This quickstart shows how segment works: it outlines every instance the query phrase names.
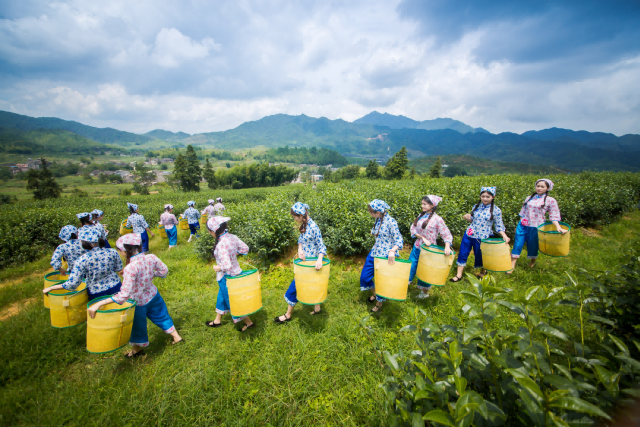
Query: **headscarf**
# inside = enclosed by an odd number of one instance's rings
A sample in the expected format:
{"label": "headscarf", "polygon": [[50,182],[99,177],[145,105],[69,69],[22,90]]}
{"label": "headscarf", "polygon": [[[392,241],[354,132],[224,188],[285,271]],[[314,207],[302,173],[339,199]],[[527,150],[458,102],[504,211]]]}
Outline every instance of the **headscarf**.
{"label": "headscarf", "polygon": [[223,198],[220,197],[216,198],[216,201],[222,203],[222,199]]}
{"label": "headscarf", "polygon": [[496,187],[494,186],[492,187],[481,187],[481,191],[480,194],[481,194],[486,191],[487,192],[491,194],[491,195],[495,197],[496,195]]}
{"label": "headscarf", "polygon": [[549,179],[544,178],[542,179],[538,179],[535,184],[537,185],[538,182],[543,181],[547,184],[548,188],[547,191],[551,191],[553,189],[554,185],[554,183]]}
{"label": "headscarf", "polygon": [[222,224],[227,222],[231,219],[229,217],[216,216],[209,219],[208,218],[207,225],[208,229],[214,232],[216,232]]}
{"label": "headscarf", "polygon": [[191,207],[191,206],[195,206],[195,201],[188,201],[187,205]]}
{"label": "headscarf", "polygon": [[101,235],[101,234],[96,227],[84,227],[80,229],[79,236],[79,240],[84,241],[91,243],[97,243]]}
{"label": "headscarf", "polygon": [[80,213],[76,215],[78,219],[81,219],[86,217],[90,217],[91,215],[91,214],[87,212],[82,212],[84,213]]}
{"label": "headscarf", "polygon": [[100,210],[96,209],[91,212],[91,213],[95,215],[96,217],[100,217],[104,215],[104,212]]}
{"label": "headscarf", "polygon": [[75,226],[71,225],[67,225],[62,228],[59,234],[59,238],[67,242],[71,239],[71,235],[74,234],[78,235],[78,230]]}
{"label": "headscarf", "polygon": [[309,209],[309,206],[300,202],[296,202],[292,207],[292,211],[299,215],[303,215],[306,214]]}
{"label": "headscarf", "polygon": [[215,204],[215,200],[213,199],[208,199],[208,203],[211,205]]}
{"label": "headscarf", "polygon": [[441,197],[434,195],[427,195],[426,197],[430,200],[431,204],[435,207],[442,201],[442,197]]}
{"label": "headscarf", "polygon": [[164,206],[165,210],[168,209],[172,209],[174,208],[173,205],[169,204],[165,204]]}
{"label": "headscarf", "polygon": [[119,250],[124,251],[125,251],[125,249],[124,244],[133,245],[137,245],[137,246],[141,245],[141,235],[136,233],[129,233],[119,238],[116,242],[116,246]]}
{"label": "headscarf", "polygon": [[137,211],[138,209],[138,205],[130,203],[127,203],[127,205],[129,208],[133,208],[134,211]]}
{"label": "headscarf", "polygon": [[378,199],[375,199],[369,203],[369,205],[374,211],[383,213],[387,211],[386,210],[390,209],[390,207],[387,203],[383,201]]}

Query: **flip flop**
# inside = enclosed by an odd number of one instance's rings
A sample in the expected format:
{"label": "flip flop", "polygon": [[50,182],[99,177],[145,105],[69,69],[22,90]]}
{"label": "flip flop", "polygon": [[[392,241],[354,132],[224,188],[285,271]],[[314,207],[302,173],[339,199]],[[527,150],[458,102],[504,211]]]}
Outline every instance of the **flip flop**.
{"label": "flip flop", "polygon": [[181,344],[185,342],[184,338],[182,338],[182,339],[176,342],[177,341],[172,342],[172,345],[176,345]]}
{"label": "flip flop", "polygon": [[125,355],[126,358],[134,358],[136,357],[145,355],[145,354],[144,350],[141,350],[136,353],[133,353],[132,351],[126,354]]}
{"label": "flip flop", "polygon": [[205,324],[207,327],[216,328],[222,326],[222,323],[215,323],[215,321],[206,321]]}
{"label": "flip flop", "polygon": [[313,310],[315,311],[310,312],[310,315],[315,315],[320,314],[322,313],[322,309],[318,311]]}
{"label": "flip flop", "polygon": [[374,296],[370,296],[372,297],[367,298],[367,302],[372,303],[374,303],[376,301],[376,297]]}
{"label": "flip flop", "polygon": [[247,326],[245,325],[246,326],[242,328],[241,327],[240,332],[245,332],[250,329],[254,327],[255,325],[255,323],[250,324],[252,325]]}
{"label": "flip flop", "polygon": [[274,322],[278,324],[283,324],[292,320],[292,317],[287,318],[285,314],[285,320],[280,320],[280,316],[274,318]]}
{"label": "flip flop", "polygon": [[462,280],[462,277],[455,276],[448,280],[451,282],[458,282]]}
{"label": "flip flop", "polygon": [[371,310],[371,312],[375,313],[379,312],[382,307],[382,306],[375,305]]}

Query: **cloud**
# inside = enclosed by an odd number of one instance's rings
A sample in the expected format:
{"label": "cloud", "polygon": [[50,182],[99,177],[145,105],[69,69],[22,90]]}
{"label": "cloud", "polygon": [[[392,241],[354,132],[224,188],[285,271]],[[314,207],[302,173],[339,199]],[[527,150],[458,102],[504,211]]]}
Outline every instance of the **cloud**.
{"label": "cloud", "polygon": [[174,28],[162,28],[156,37],[154,51],[151,57],[154,62],[163,67],[176,67],[185,61],[206,58],[210,51],[221,51],[221,45],[214,42],[212,38],[208,37],[204,38],[200,43],[195,42]]}

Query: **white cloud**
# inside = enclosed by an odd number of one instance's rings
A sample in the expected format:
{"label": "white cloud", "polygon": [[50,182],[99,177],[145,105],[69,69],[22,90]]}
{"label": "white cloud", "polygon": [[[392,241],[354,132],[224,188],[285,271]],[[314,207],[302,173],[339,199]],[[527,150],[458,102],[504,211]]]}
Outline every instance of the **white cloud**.
{"label": "white cloud", "polygon": [[209,37],[203,38],[201,42],[196,42],[184,35],[178,30],[174,28],[162,28],[156,37],[154,50],[151,57],[154,62],[164,67],[176,67],[185,61],[205,58],[209,55],[210,51],[221,51],[221,45],[216,43]]}

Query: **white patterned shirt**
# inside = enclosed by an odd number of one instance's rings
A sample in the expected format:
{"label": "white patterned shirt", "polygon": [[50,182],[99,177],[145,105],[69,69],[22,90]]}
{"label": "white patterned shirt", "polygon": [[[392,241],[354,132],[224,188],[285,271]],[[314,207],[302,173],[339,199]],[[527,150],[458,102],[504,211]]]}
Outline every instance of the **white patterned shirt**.
{"label": "white patterned shirt", "polygon": [[166,230],[170,230],[174,228],[174,225],[178,225],[179,223],[175,215],[169,212],[166,212],[161,215],[160,220],[160,224],[164,225],[165,229]]}
{"label": "white patterned shirt", "polygon": [[235,276],[241,273],[242,269],[237,260],[237,254],[247,255],[249,251],[249,247],[236,236],[225,231],[225,232],[219,239],[219,241],[214,251],[214,256],[218,265],[221,267],[221,271],[217,272],[217,281],[220,281],[225,275],[230,276]]}
{"label": "white patterned shirt", "polygon": [[157,288],[152,281],[154,277],[160,277],[164,278],[168,273],[168,268],[157,256],[150,254],[139,254],[132,257],[129,264],[124,268],[122,285],[120,291],[112,296],[113,301],[119,304],[123,304],[128,299],[134,299],[139,307],[147,304],[154,298],[157,293]]}
{"label": "white patterned shirt", "polygon": [[305,257],[317,257],[321,253],[327,255],[326,247],[323,242],[322,236],[319,228],[315,222],[311,219],[309,219],[306,228],[305,233],[301,233],[298,240],[298,244],[301,244],[305,255]]}
{"label": "white patterned shirt", "polygon": [[187,218],[189,224],[197,224],[199,221],[201,215],[199,211],[193,207],[189,207],[188,209],[184,211],[183,216],[183,217]]}
{"label": "white patterned shirt", "polygon": [[[396,220],[387,214],[386,213],[382,220],[378,218],[371,232],[372,235],[376,236],[376,241],[371,251],[371,256],[387,258],[389,252],[393,246],[397,246],[399,248],[403,248],[403,239]],[[399,256],[398,250],[396,250],[396,256]]]}
{"label": "white patterned shirt", "polygon": [[536,228],[545,222],[545,216],[548,211],[550,221],[560,221],[561,219],[560,211],[556,199],[547,196],[545,201],[543,196],[536,194],[533,198],[527,197],[525,206],[523,206],[519,214],[522,219],[521,221],[522,225]]}
{"label": "white patterned shirt", "polygon": [[128,218],[128,226],[133,228],[133,233],[141,234],[145,232],[146,228],[150,228],[149,227],[143,215],[136,213],[132,213]]}
{"label": "white patterned shirt", "polygon": [[95,247],[80,257],[76,262],[68,280],[62,284],[65,289],[70,290],[74,290],[83,282],[85,282],[90,292],[94,294],[107,290],[121,283],[117,273],[123,269],[123,264],[121,259],[116,250],[112,249]]}
{"label": "white patterned shirt", "polygon": [[51,263],[50,263],[54,270],[59,270],[62,265],[62,258],[67,261],[68,265],[67,270],[69,274],[72,271],[75,264],[78,259],[87,252],[82,246],[81,240],[73,239],[58,246],[54,252],[51,259]]}
{"label": "white patterned shirt", "polygon": [[485,205],[481,202],[480,205],[474,213],[473,213],[471,225],[466,229],[466,233],[469,237],[483,240],[489,238],[493,225],[497,234],[506,230],[502,219],[501,209],[494,205],[493,210],[493,221],[490,220],[491,215],[490,210],[491,204]]}
{"label": "white patterned shirt", "polygon": [[[428,220],[429,214],[424,214],[414,227],[413,222],[410,229],[412,239],[418,236],[424,236],[431,244],[435,244],[439,234],[446,243],[452,244],[453,240],[452,234],[440,216],[434,213],[432,218],[429,222],[426,228],[422,228],[423,223]],[[419,248],[423,241],[420,237],[415,242],[415,247]]]}

